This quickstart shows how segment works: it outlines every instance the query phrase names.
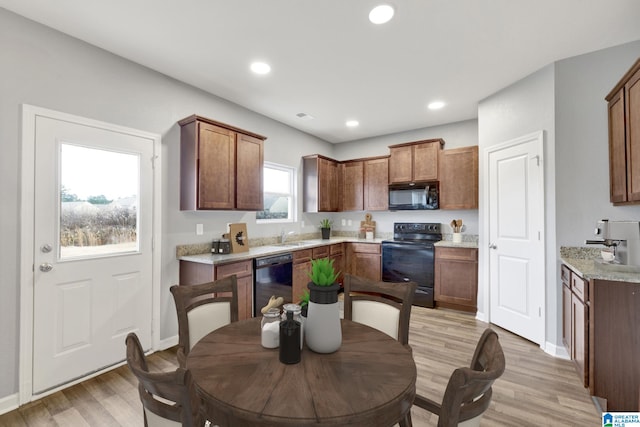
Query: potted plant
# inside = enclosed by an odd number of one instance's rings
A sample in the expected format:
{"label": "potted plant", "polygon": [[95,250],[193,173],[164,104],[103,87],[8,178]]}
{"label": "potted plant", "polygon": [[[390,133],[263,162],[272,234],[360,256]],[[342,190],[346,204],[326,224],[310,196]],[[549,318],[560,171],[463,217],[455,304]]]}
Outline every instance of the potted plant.
{"label": "potted plant", "polygon": [[302,296],[301,296],[299,304],[301,308],[301,315],[305,318],[307,317],[308,309],[308,305],[310,296],[308,288],[307,290],[306,288],[303,292]]}
{"label": "potted plant", "polygon": [[305,341],[311,350],[318,353],[332,353],[339,349],[341,344],[341,328],[338,299],[338,292],[341,287],[336,281],[340,273],[335,271],[333,264],[335,260],[327,258],[311,260],[312,269],[308,274],[311,280],[307,286],[309,290],[309,295],[307,319],[305,323]]}
{"label": "potted plant", "polygon": [[330,234],[332,223],[334,221],[332,221],[327,218],[321,220],[320,225],[322,235],[322,239],[328,239],[330,238]]}

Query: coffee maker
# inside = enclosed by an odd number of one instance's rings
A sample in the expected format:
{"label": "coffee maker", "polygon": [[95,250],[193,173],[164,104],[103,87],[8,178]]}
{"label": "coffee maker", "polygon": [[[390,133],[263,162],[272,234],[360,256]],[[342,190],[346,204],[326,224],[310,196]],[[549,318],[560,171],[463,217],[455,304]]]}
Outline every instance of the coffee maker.
{"label": "coffee maker", "polygon": [[586,240],[584,244],[599,244],[613,249],[613,253],[615,258],[613,262],[624,265],[636,266],[640,266],[640,221],[610,221],[607,219],[602,219],[597,222],[594,234],[598,238],[593,240]]}

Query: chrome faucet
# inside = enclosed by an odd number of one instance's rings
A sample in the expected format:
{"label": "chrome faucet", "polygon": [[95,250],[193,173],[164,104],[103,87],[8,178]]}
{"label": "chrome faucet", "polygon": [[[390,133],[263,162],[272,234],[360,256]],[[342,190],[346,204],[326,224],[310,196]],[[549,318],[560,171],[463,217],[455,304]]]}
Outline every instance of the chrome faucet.
{"label": "chrome faucet", "polygon": [[291,231],[287,233],[286,234],[284,229],[282,229],[281,234],[281,242],[279,243],[284,244],[286,241],[288,236],[291,235],[295,234],[295,231]]}

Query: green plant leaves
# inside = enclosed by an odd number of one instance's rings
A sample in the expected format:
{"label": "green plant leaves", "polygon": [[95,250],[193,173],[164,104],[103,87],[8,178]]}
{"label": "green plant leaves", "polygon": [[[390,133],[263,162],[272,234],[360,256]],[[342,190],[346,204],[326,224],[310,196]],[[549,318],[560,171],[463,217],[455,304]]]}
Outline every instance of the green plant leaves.
{"label": "green plant leaves", "polygon": [[312,270],[308,274],[310,278],[313,283],[319,286],[330,286],[334,284],[340,273],[336,273],[333,266],[334,260],[329,258],[321,258],[317,259],[311,260]]}

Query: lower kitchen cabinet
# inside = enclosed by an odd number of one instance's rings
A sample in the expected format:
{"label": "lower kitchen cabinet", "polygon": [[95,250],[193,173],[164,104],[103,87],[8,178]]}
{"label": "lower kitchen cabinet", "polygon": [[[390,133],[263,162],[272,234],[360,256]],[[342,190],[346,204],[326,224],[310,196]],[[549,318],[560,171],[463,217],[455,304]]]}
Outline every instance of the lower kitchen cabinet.
{"label": "lower kitchen cabinet", "polygon": [[561,277],[563,285],[563,341],[571,359],[574,363],[577,371],[585,387],[589,385],[589,335],[588,282],[563,264],[561,267]]}
{"label": "lower kitchen cabinet", "polygon": [[293,259],[292,276],[292,294],[293,302],[296,303],[300,302],[302,296],[310,280],[308,273],[311,271],[312,249],[303,249],[292,252]]}
{"label": "lower kitchen cabinet", "polygon": [[237,276],[238,298],[238,310],[239,320],[247,319],[252,317],[253,287],[253,264],[252,260],[248,260],[218,265],[214,266],[210,264],[206,264],[180,260],[179,285],[192,285],[210,282],[214,280],[225,278],[234,274]]}
{"label": "lower kitchen cabinet", "polygon": [[329,256],[334,262],[333,266],[335,271],[340,273],[336,282],[343,283],[344,265],[344,251],[342,243],[338,243],[330,245],[330,252]]}
{"label": "lower kitchen cabinet", "polygon": [[376,281],[381,281],[381,245],[378,243],[345,243],[346,247],[346,263],[345,268],[346,272],[353,275],[370,279]]}
{"label": "lower kitchen cabinet", "polygon": [[435,247],[434,299],[437,306],[452,308],[464,311],[477,312],[477,276],[478,266],[477,262],[478,252],[477,248]]}

